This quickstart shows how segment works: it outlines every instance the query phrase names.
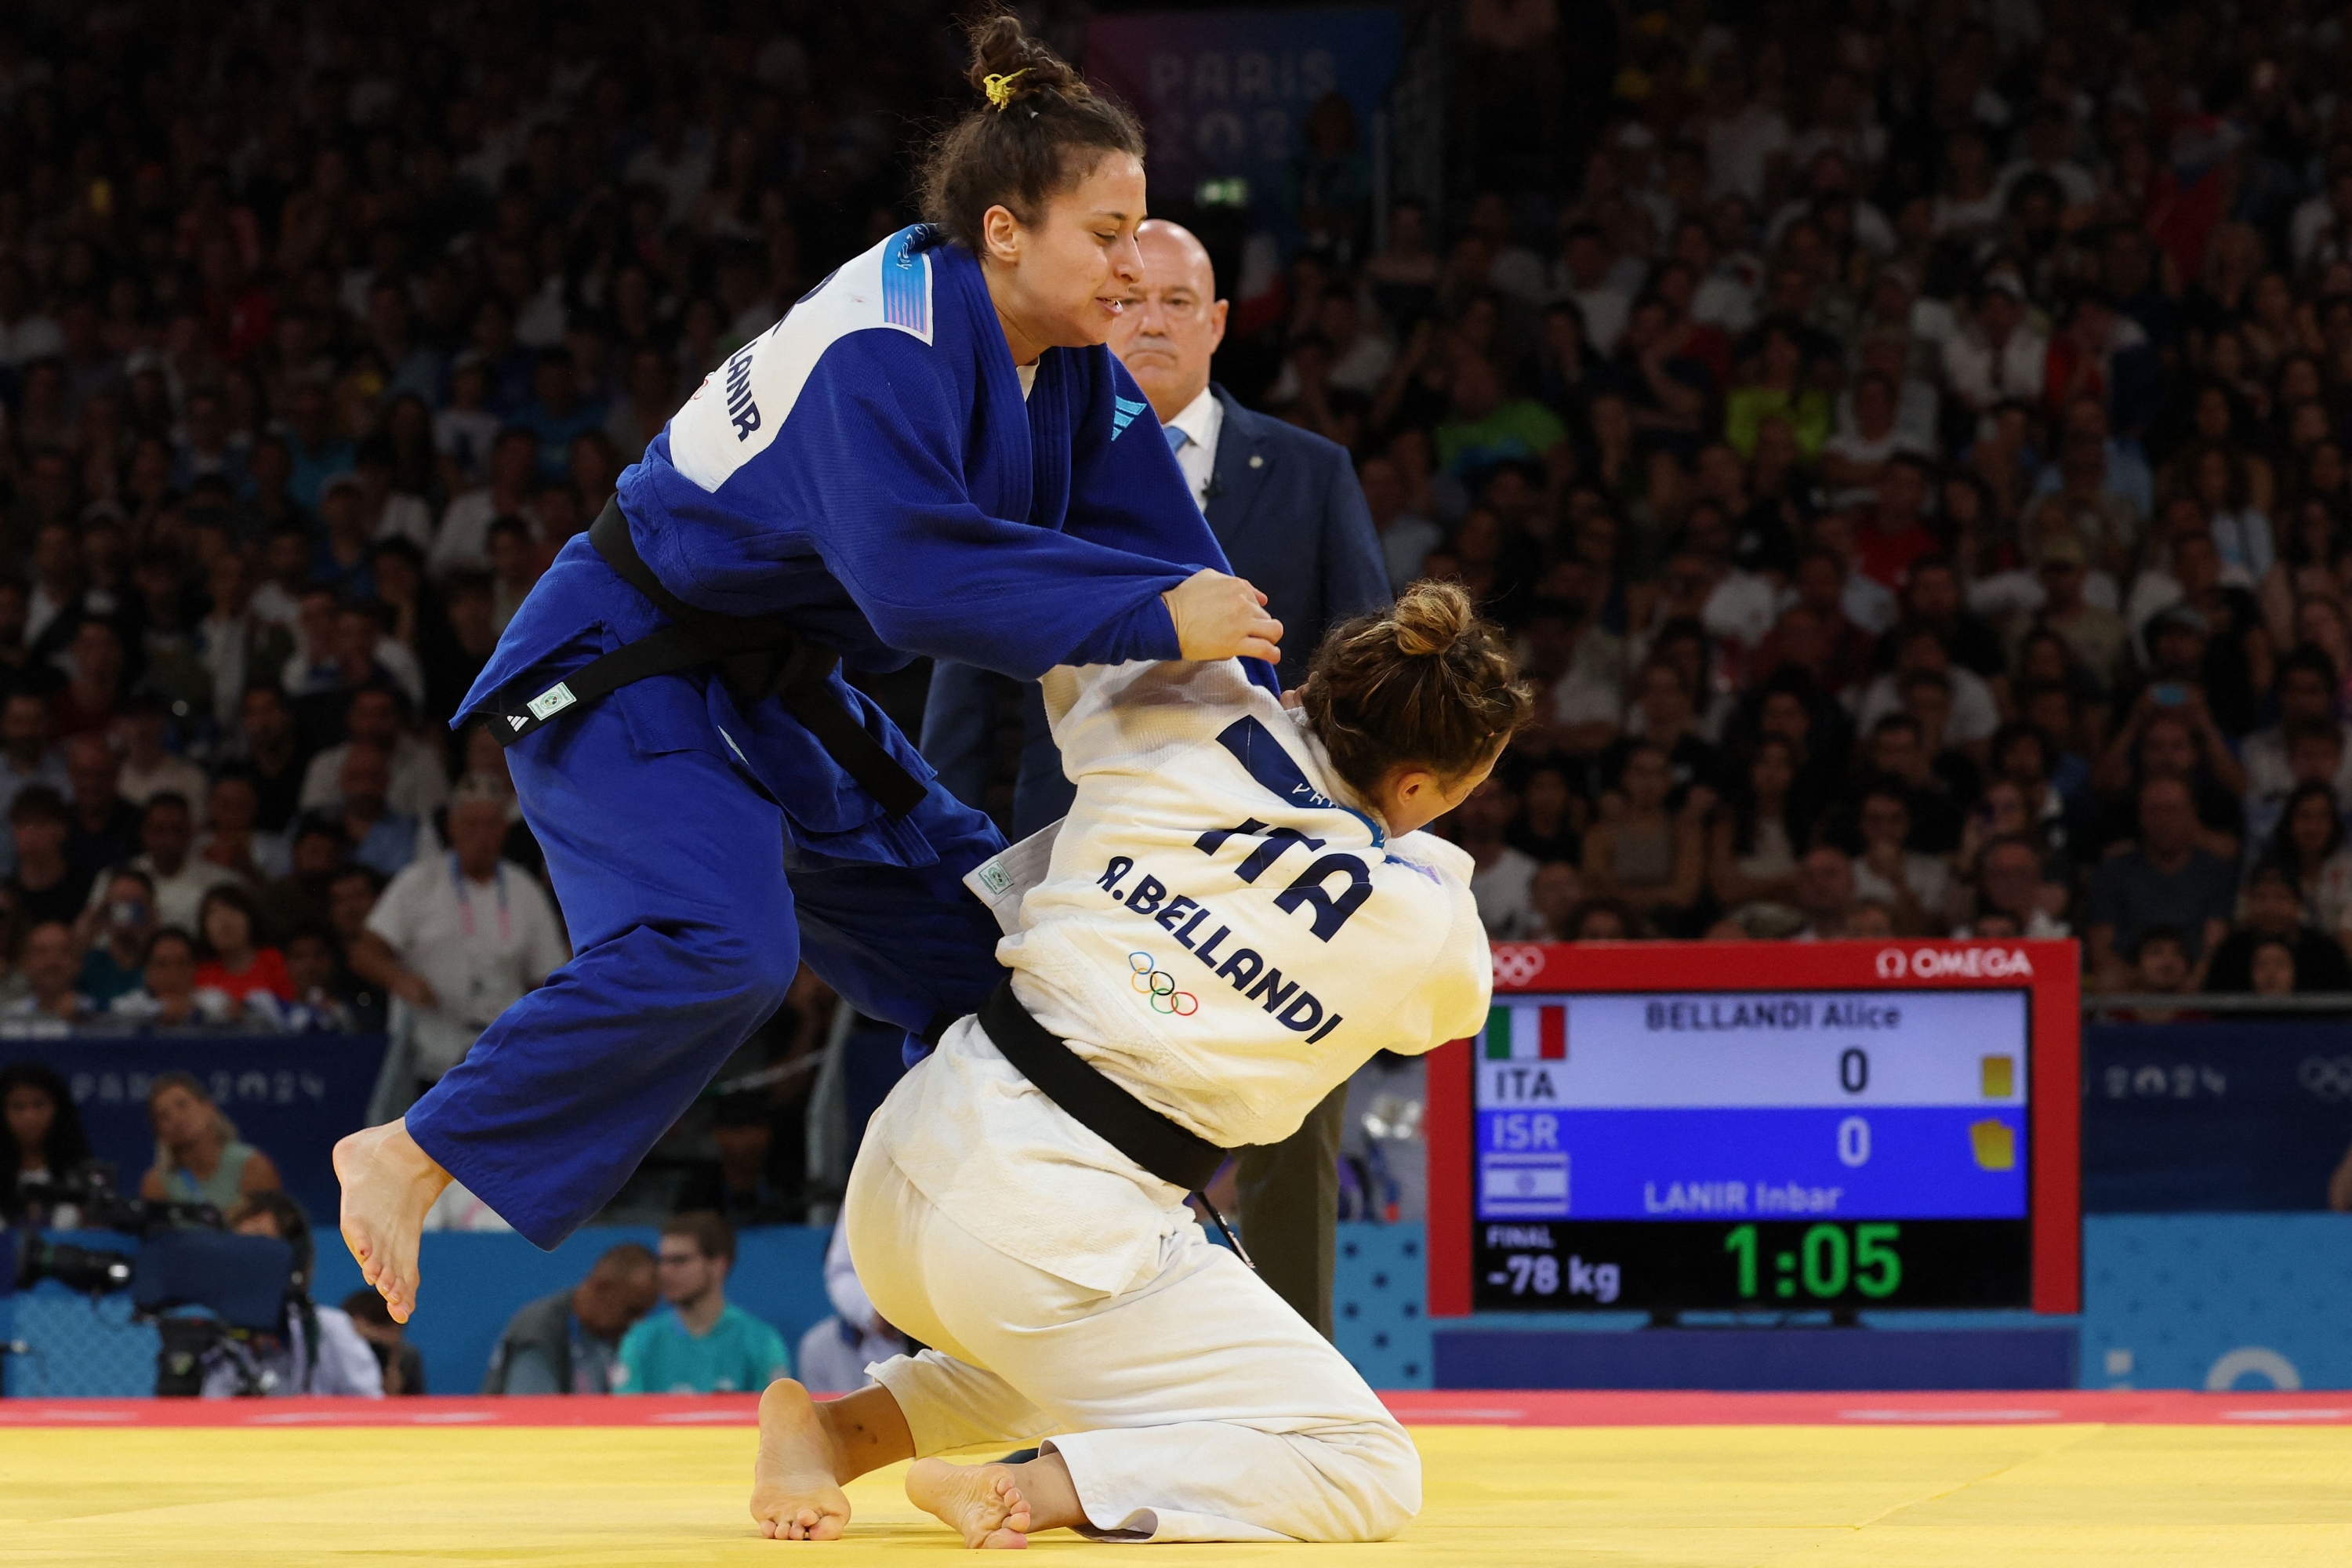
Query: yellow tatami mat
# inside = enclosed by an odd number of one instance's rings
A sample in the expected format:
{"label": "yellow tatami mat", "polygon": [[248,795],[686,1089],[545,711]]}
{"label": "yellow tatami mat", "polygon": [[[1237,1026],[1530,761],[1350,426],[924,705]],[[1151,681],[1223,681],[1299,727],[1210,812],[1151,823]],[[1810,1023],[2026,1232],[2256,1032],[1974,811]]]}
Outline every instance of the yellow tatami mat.
{"label": "yellow tatami mat", "polygon": [[[2033,1426],[1523,1427],[1417,1427],[1429,1472],[1425,1512],[1399,1541],[1363,1547],[1097,1546],[1066,1534],[1038,1536],[1031,1550],[1074,1561],[1147,1554],[1151,1568],[1276,1560],[1675,1568],[1870,1564],[1874,1568],[2016,1568],[2022,1564],[2352,1565],[2352,1427],[2037,1425]],[[758,1539],[743,1509],[753,1434],[747,1428],[474,1428],[0,1429],[0,1563],[211,1564],[251,1568],[323,1563],[737,1564],[813,1553],[840,1566],[944,1559],[962,1549],[951,1535],[905,1503],[895,1470],[854,1484],[850,1538],[818,1547]]]}

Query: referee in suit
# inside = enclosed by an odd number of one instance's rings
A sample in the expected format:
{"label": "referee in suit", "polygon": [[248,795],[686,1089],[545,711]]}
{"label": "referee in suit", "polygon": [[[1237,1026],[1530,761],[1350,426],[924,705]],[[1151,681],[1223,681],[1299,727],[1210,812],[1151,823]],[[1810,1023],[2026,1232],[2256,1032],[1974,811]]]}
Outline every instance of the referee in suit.
{"label": "referee in suit", "polygon": [[[1233,572],[1268,595],[1267,611],[1283,624],[1281,678],[1286,689],[1300,685],[1328,626],[1387,603],[1391,595],[1376,531],[1346,451],[1325,438],[1244,408],[1209,378],[1212,358],[1223,335],[1229,303],[1217,297],[1211,258],[1196,237],[1178,225],[1153,218],[1138,230],[1145,275],[1109,342],[1147,397]],[[1339,1153],[1346,1094],[1343,1083],[1281,1144],[1242,1150],[1237,1163],[1238,1228],[1262,1277],[1328,1339],[1331,1334]],[[1074,795],[1049,734],[1037,686],[943,662],[933,668],[920,747],[951,793],[978,809],[987,791],[1000,704],[1019,700],[1025,721],[1012,836],[1016,840],[1066,815]]]}

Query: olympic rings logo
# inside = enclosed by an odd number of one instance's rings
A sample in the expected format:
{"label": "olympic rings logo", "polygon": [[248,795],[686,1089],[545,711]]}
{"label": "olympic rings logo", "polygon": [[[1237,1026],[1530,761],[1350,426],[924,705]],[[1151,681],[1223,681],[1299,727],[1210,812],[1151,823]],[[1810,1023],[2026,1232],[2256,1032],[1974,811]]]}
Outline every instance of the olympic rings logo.
{"label": "olympic rings logo", "polygon": [[1541,973],[1547,963],[1543,948],[1533,944],[1499,944],[1492,950],[1492,963],[1495,981],[1507,987],[1522,987]]}
{"label": "olympic rings logo", "polygon": [[1137,993],[1146,995],[1154,1012],[1180,1016],[1190,1016],[1198,1011],[1199,1004],[1196,995],[1177,989],[1174,977],[1158,969],[1151,954],[1134,951],[1129,956],[1132,986]]}
{"label": "olympic rings logo", "polygon": [[2352,1058],[2327,1058],[2314,1057],[2305,1058],[2298,1065],[2298,1081],[2305,1089],[2324,1101],[2334,1102],[2352,1097]]}

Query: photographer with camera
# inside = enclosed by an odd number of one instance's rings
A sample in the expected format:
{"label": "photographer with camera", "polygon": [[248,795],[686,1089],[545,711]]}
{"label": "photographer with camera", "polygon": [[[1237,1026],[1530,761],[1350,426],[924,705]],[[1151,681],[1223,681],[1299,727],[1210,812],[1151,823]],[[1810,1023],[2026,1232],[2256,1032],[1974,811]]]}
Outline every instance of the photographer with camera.
{"label": "photographer with camera", "polygon": [[[65,1168],[62,1141],[47,1140],[47,1190],[31,1205],[36,1220],[56,1221],[71,1208],[70,1226],[137,1238],[136,1251],[49,1236],[29,1227],[0,1233],[0,1300],[50,1280],[92,1298],[127,1296],[134,1321],[152,1324],[158,1338],[155,1392],[161,1397],[345,1394],[382,1398],[385,1374],[367,1338],[343,1310],[315,1305],[310,1294],[315,1247],[307,1217],[291,1197],[274,1190],[249,1191],[223,1212],[209,1201],[124,1196],[115,1189],[113,1166],[89,1158]],[[10,1148],[22,1147],[39,1115],[16,1073],[9,1074]]]}
{"label": "photographer with camera", "polygon": [[91,1158],[91,1145],[64,1079],[47,1064],[24,1060],[0,1068],[0,1226],[51,1223],[52,1192],[64,1178]]}
{"label": "photographer with camera", "polygon": [[264,1191],[248,1194],[226,1211],[226,1222],[232,1235],[275,1238],[292,1249],[292,1267],[277,1333],[223,1337],[202,1357],[202,1396],[214,1399],[257,1393],[271,1396],[304,1394],[383,1397],[383,1370],[373,1349],[342,1309],[315,1304],[309,1294],[314,1255],[310,1226],[299,1205],[282,1192]]}
{"label": "photographer with camera", "polygon": [[157,928],[153,883],[148,873],[126,865],[110,869],[98,885],[102,897],[95,900],[76,922],[76,937],[84,952],[76,989],[98,1009],[108,1008],[120,997],[140,988],[147,943]]}
{"label": "photographer with camera", "polygon": [[236,1127],[221,1110],[203,1083],[192,1074],[175,1071],[157,1076],[149,1092],[148,1107],[157,1140],[156,1163],[142,1178],[140,1195],[145,1199],[211,1204],[226,1213],[244,1196],[283,1188],[279,1174],[268,1155],[237,1139]]}

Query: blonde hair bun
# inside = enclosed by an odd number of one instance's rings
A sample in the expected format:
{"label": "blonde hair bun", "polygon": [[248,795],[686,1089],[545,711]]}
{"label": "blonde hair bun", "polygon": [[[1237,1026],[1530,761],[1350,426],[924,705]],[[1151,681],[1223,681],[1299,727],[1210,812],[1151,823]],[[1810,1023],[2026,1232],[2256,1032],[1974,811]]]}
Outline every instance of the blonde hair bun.
{"label": "blonde hair bun", "polygon": [[1410,585],[1390,612],[1399,652],[1409,658],[1426,658],[1444,654],[1461,639],[1475,619],[1475,609],[1467,593],[1457,584],[1426,580]]}

